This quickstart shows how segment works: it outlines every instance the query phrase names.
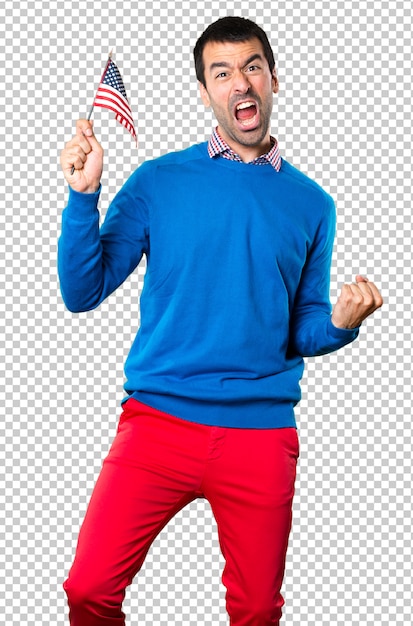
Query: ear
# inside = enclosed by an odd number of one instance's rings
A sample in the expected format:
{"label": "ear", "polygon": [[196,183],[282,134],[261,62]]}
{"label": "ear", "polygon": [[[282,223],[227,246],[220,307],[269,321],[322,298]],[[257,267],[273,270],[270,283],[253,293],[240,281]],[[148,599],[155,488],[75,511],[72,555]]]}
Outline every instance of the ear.
{"label": "ear", "polygon": [[272,81],[273,93],[276,94],[278,93],[279,89],[279,84],[277,76],[275,66],[272,73]]}
{"label": "ear", "polygon": [[205,106],[205,107],[209,108],[211,106],[210,99],[206,88],[200,81],[199,83],[199,87],[201,98]]}

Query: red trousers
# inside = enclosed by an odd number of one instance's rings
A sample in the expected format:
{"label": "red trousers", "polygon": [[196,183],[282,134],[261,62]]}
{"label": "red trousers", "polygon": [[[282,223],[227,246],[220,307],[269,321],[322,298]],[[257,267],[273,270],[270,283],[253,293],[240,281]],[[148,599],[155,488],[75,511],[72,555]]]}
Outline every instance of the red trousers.
{"label": "red trousers", "polygon": [[125,616],[121,609],[125,590],[139,570],[154,539],[172,517],[195,498],[204,497],[209,501],[217,523],[221,549],[226,562],[222,578],[227,589],[226,602],[231,626],[257,626],[278,625],[284,601],[280,593],[292,516],[292,504],[298,454],[298,438],[295,428],[262,430],[215,427],[185,421],[152,409],[130,398],[124,406],[117,433],[96,484],[80,533],[74,562],[64,586],[68,598],[71,626],[125,626]]}

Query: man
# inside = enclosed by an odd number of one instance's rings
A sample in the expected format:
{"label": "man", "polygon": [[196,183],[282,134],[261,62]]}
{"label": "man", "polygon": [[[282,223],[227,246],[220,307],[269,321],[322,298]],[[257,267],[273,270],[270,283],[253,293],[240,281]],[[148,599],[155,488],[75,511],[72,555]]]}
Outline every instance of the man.
{"label": "man", "polygon": [[356,339],[361,322],[383,303],[375,284],[358,275],[354,284],[344,286],[332,313],[329,298],[329,278],[335,226],[334,204],[330,196],[281,157],[277,142],[269,135],[273,96],[279,90],[273,54],[265,33],[251,21],[229,16],[214,23],[202,34],[193,51],[203,104],[212,107],[219,124],[209,141],[140,165],[116,196],[99,231],[98,201],[103,154],[90,122],[79,120],[76,135],[62,152],[61,163],[71,194],[63,214],[58,256],[62,295],[69,309],[78,312],[96,307],[134,271],[144,253],[148,261],[141,301],[141,325],[125,365],[127,393],[117,433],[94,490],[79,537],[74,563],[64,586],[68,596],[71,626],[113,626],[125,623],[121,607],[126,587],[138,572],[156,535],[179,510],[197,497],[207,498],[216,518],[221,548],[226,561],[223,577],[230,623],[234,626],[263,626],[279,623],[284,598],[280,595],[291,519],[298,446],[294,407],[299,400],[304,356],[326,354]]}

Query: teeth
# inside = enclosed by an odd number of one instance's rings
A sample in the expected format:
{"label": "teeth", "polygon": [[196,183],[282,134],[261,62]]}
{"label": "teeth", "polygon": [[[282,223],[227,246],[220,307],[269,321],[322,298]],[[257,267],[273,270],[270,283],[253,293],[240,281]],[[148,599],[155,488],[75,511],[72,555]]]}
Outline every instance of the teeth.
{"label": "teeth", "polygon": [[236,109],[239,110],[251,107],[251,106],[255,106],[255,103],[251,102],[244,102],[246,103],[242,103],[238,105],[237,105]]}

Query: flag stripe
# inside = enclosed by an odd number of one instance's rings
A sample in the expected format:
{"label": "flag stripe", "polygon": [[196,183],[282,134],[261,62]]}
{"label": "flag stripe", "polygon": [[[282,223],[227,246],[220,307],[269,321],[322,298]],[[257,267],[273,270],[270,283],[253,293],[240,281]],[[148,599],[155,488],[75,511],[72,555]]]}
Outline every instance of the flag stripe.
{"label": "flag stripe", "polygon": [[96,97],[97,98],[100,96],[105,97],[107,94],[119,101],[119,104],[131,113],[130,105],[125,97],[118,91],[114,88],[109,85],[100,85],[97,92]]}
{"label": "flag stripe", "polygon": [[134,130],[134,126],[123,114],[119,113],[118,109],[115,107],[106,104],[102,104],[97,102],[96,101],[94,106],[105,108],[114,112],[115,114],[115,118],[126,127],[133,136],[136,137],[135,131]]}
{"label": "flag stripe", "polygon": [[110,58],[97,91],[93,105],[108,109],[115,113],[115,119],[123,125],[132,135],[137,143],[136,133],[132,113],[126,94],[121,75],[117,67]]}
{"label": "flag stripe", "polygon": [[133,125],[134,122],[130,108],[125,106],[124,101],[119,98],[118,95],[106,89],[101,89],[101,87],[96,95],[95,101],[95,105],[105,107],[107,102],[108,109],[111,105],[116,107],[122,115],[128,118]]}
{"label": "flag stripe", "polygon": [[134,128],[127,119],[124,118],[118,114],[114,116],[117,120],[119,122],[132,134],[135,139],[136,139],[136,136]]}
{"label": "flag stripe", "polygon": [[106,99],[102,101],[95,101],[95,102],[94,106],[98,106],[102,108],[106,108],[118,114],[122,117],[128,119],[129,123],[134,126],[134,122],[132,118],[121,110],[119,108],[116,104],[116,103],[108,99]]}

